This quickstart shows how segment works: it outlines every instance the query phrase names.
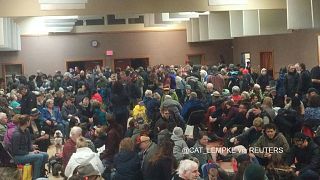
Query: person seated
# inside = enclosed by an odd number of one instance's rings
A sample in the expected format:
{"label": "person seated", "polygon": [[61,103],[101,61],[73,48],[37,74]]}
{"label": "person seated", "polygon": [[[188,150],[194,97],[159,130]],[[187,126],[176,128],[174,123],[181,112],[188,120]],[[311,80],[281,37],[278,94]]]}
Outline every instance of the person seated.
{"label": "person seated", "polygon": [[263,127],[263,122],[262,118],[258,117],[259,118],[255,118],[255,119],[253,122],[253,126],[246,130],[241,134],[235,137],[230,139],[230,141],[234,143],[234,145],[242,145],[246,147],[246,148],[250,147],[256,143],[256,142],[260,137],[263,133],[262,131]]}
{"label": "person seated", "polygon": [[63,149],[62,155],[63,159],[62,160],[64,169],[67,165],[72,155],[72,154],[76,152],[76,144],[77,140],[82,134],[82,129],[80,127],[74,126],[70,131],[70,137],[65,143]]}
{"label": "person seated", "polygon": [[[80,122],[80,118],[78,116],[78,111],[75,105],[74,106],[73,98],[70,96],[68,96],[65,100],[65,102],[62,107],[61,111],[62,119],[65,121],[69,122],[69,126],[72,128],[74,126],[78,125]],[[70,129],[65,129],[68,130],[64,133],[68,134],[69,130]]]}
{"label": "person seated", "polygon": [[48,154],[45,152],[40,152],[39,150],[35,150],[33,147],[31,140],[31,136],[28,128],[30,125],[30,119],[28,115],[21,115],[19,119],[19,124],[16,128],[13,134],[11,143],[12,155],[17,163],[19,164],[23,164],[32,163],[33,169],[33,179],[35,179],[39,178],[44,175],[44,170],[46,162],[47,164],[48,158]]}
{"label": "person seated", "polygon": [[119,152],[115,155],[114,160],[114,168],[116,169],[116,173],[115,174],[114,179],[119,180],[128,180],[126,179],[135,180],[139,180],[141,179],[140,160],[137,153],[134,150],[134,144],[131,138],[124,138],[120,143],[119,148]]}
{"label": "person seated", "polygon": [[80,103],[79,102],[78,109],[78,115],[80,119],[80,122],[83,123],[87,123],[88,128],[89,127],[93,125],[94,124],[93,119],[93,112],[91,106],[90,99],[88,97],[84,97]]}
{"label": "person seated", "polygon": [[31,124],[29,128],[30,132],[32,135],[32,139],[36,145],[38,145],[39,150],[45,152],[47,152],[47,150],[50,144],[50,140],[49,136],[50,132],[50,129],[46,126],[41,127],[42,120],[40,120],[40,113],[37,108],[33,108],[31,111],[30,117],[31,121]]}
{"label": "person seated", "polygon": [[233,86],[232,89],[232,94],[231,99],[234,101],[235,105],[239,105],[239,104],[242,99],[240,92],[240,90],[239,86]]}
{"label": "person seated", "polygon": [[43,121],[43,126],[50,129],[59,129],[63,134],[66,138],[69,127],[69,122],[66,121],[62,119],[61,113],[59,109],[55,107],[54,106],[54,100],[50,99],[49,98],[46,102],[46,108],[44,108],[42,112]]}
{"label": "person seated", "polygon": [[211,154],[209,153],[207,153],[207,147],[209,138],[208,137],[207,133],[203,131],[202,131],[198,133],[200,134],[199,135],[198,139],[193,147],[192,146],[193,152],[191,152],[191,154],[192,156],[198,159],[199,163],[199,170],[201,170],[202,165],[206,164],[208,161],[212,161],[213,159]]}
{"label": "person seated", "polygon": [[320,155],[319,146],[314,143],[313,140],[306,136],[302,133],[299,132],[294,135],[294,146],[291,148],[289,153],[286,159],[286,164],[291,167],[291,164],[295,164],[295,173],[298,177],[301,174],[305,173],[307,170],[311,170],[320,173]]}
{"label": "person seated", "polygon": [[[184,104],[182,109],[181,114],[185,121],[188,121],[189,118],[191,113],[194,111],[201,110],[205,111],[205,108],[201,100],[198,99],[197,94],[196,92],[191,92],[190,94],[189,101],[188,101]],[[199,124],[203,122],[201,121],[204,121],[204,119],[199,119],[197,120],[201,122],[198,122]]]}
{"label": "person seated", "polygon": [[305,122],[313,126],[317,126],[320,125],[320,96],[318,95],[314,95],[310,97],[309,98],[309,108],[308,106],[305,110],[304,116]]}
{"label": "person seated", "polygon": [[0,112],[0,141],[1,143],[4,139],[4,136],[7,130],[7,126],[8,120],[6,113]]}
{"label": "person seated", "polygon": [[12,137],[14,132],[16,128],[19,124],[19,119],[21,115],[19,114],[15,114],[17,115],[13,116],[12,121],[7,124],[7,131],[5,132],[3,144],[5,149],[11,153],[12,151],[11,147],[12,147],[11,143],[12,141]]}
{"label": "person seated", "polygon": [[245,126],[246,120],[247,122],[246,115],[246,114],[248,110],[248,104],[244,103],[242,103],[239,105],[238,112],[240,113],[235,113],[237,114],[226,123],[224,128],[223,129],[224,132],[228,132],[227,131],[231,132],[232,136],[234,136],[240,134],[243,130]]}
{"label": "person seated", "polygon": [[258,159],[260,164],[268,167],[269,168],[281,165],[286,155],[289,151],[289,145],[286,139],[282,134],[283,133],[278,133],[275,125],[271,123],[266,125],[265,124],[265,129],[264,133],[257,141],[254,145],[253,147],[254,153],[257,158]]}
{"label": "person seated", "polygon": [[98,175],[101,175],[105,169],[100,159],[98,154],[93,152],[88,146],[88,144],[87,140],[83,137],[79,137],[76,141],[76,147],[77,149],[75,153],[73,153],[69,160],[64,172],[64,174],[66,177],[70,177],[72,176],[75,169],[80,165],[84,165],[91,164],[94,168],[94,170],[97,170],[100,174]]}
{"label": "person seated", "polygon": [[255,104],[254,104],[252,108],[248,111],[246,116],[248,120],[246,124],[246,127],[251,127],[254,119],[257,117],[261,117],[263,119],[264,123],[264,125],[268,124],[272,122],[272,120],[270,116],[267,112],[262,109],[261,104],[262,103],[257,103]]}
{"label": "person seated", "polygon": [[196,180],[198,179],[200,174],[198,170],[198,164],[191,160],[188,159],[180,161],[179,165],[177,169],[177,173],[173,178],[173,180]]}

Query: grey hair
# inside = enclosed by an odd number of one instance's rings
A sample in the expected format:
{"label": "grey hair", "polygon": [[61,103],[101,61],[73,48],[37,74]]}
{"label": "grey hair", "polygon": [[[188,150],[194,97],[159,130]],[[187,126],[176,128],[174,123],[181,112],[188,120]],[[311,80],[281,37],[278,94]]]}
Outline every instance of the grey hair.
{"label": "grey hair", "polygon": [[5,114],[7,113],[2,112],[0,112],[0,120],[1,120],[8,115]]}
{"label": "grey hair", "polygon": [[177,169],[177,174],[178,172],[179,176],[182,176],[185,172],[189,171],[193,168],[199,169],[198,168],[198,164],[195,162],[191,160],[187,159],[183,160],[181,160],[178,168]]}
{"label": "grey hair", "polygon": [[82,134],[82,129],[80,127],[76,126],[75,126],[71,128],[70,133],[70,139],[73,135],[77,135],[81,136]]}
{"label": "grey hair", "polygon": [[49,103],[54,103],[54,100],[52,99],[48,99],[45,104],[47,107]]}
{"label": "grey hair", "polygon": [[152,91],[148,89],[148,90],[145,91],[145,96],[148,97],[152,97]]}

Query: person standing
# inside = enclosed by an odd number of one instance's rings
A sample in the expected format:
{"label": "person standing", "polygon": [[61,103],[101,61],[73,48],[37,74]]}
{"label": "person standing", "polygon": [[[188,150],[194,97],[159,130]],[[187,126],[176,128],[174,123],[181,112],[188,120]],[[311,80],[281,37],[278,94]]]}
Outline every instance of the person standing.
{"label": "person standing", "polygon": [[313,67],[311,71],[311,74],[312,86],[319,91],[320,91],[320,67],[319,65],[314,67]]}
{"label": "person standing", "polygon": [[32,109],[37,107],[37,102],[35,94],[30,91],[29,91],[27,87],[23,85],[21,85],[18,87],[18,91],[22,96],[22,98],[20,103],[21,109],[21,114],[26,114],[30,115]]}

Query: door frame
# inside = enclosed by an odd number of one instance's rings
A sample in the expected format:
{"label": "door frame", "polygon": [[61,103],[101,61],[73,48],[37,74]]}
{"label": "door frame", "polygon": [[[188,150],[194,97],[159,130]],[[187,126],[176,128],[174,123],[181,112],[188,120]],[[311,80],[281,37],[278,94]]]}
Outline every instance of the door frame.
{"label": "door frame", "polygon": [[68,63],[77,62],[92,61],[102,61],[102,66],[105,66],[105,59],[66,59],[65,62],[65,69],[67,73],[69,69],[68,68]]}
{"label": "door frame", "polygon": [[193,53],[189,54],[186,54],[187,61],[189,61],[189,56],[196,56],[201,55],[200,64],[200,65],[204,65],[205,59],[205,53]]}
{"label": "door frame", "polygon": [[115,70],[115,60],[130,59],[130,60],[133,59],[148,59],[148,63],[150,67],[150,57],[146,56],[143,56],[139,57],[118,57],[110,59],[112,60],[112,67],[114,72]]}
{"label": "door frame", "polygon": [[0,63],[0,64],[2,67],[2,75],[4,79],[5,87],[6,89],[7,87],[7,81],[6,74],[7,70],[6,72],[6,67],[4,66],[9,65],[21,65],[21,75],[24,75],[24,63]]}
{"label": "door frame", "polygon": [[279,70],[275,70],[274,65],[275,67],[274,58],[274,51],[261,51],[260,53],[259,51],[260,61],[259,59],[260,63],[259,61],[260,73],[262,68],[261,65],[261,57],[262,53],[270,53],[273,55],[271,56],[272,62],[272,67],[273,71],[272,78],[274,78],[276,73],[278,73]]}

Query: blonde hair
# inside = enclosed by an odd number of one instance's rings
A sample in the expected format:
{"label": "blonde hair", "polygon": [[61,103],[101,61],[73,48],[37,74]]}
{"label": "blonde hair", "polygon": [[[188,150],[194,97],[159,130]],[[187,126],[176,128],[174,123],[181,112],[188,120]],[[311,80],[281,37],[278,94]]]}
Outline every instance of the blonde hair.
{"label": "blonde hair", "polygon": [[263,101],[263,105],[268,106],[266,107],[272,108],[273,106],[273,102],[272,98],[268,97],[265,97]]}
{"label": "blonde hair", "polygon": [[258,127],[262,127],[264,124],[263,119],[259,117],[258,117],[256,118],[255,118],[253,122],[253,126]]}
{"label": "blonde hair", "polygon": [[76,142],[76,146],[77,148],[88,147],[88,143],[86,139],[85,138],[81,136],[81,137],[78,138]]}

